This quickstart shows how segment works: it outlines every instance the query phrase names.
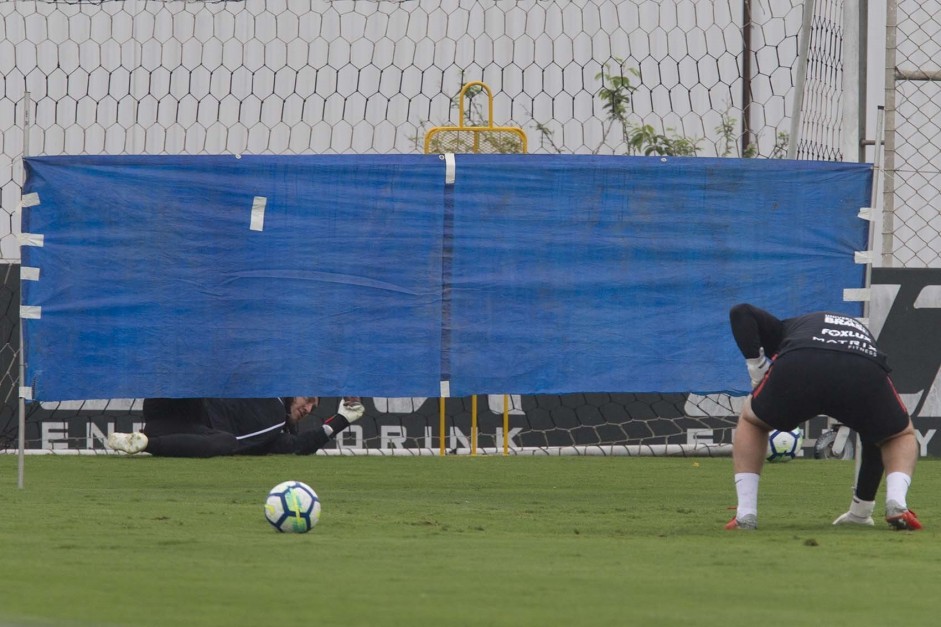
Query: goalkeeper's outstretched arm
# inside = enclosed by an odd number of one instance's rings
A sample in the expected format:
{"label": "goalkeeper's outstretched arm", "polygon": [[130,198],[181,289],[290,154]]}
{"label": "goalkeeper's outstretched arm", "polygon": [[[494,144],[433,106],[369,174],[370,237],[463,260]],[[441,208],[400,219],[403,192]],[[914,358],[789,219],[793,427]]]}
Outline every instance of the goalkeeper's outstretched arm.
{"label": "goalkeeper's outstretched arm", "polygon": [[286,436],[290,436],[290,442],[291,450],[286,452],[292,452],[301,455],[308,455],[314,453],[325,445],[338,434],[350,426],[350,424],[360,419],[366,413],[359,397],[344,397],[340,403],[336,414],[326,420],[321,427],[313,430],[299,433],[297,435],[283,434],[282,439]]}

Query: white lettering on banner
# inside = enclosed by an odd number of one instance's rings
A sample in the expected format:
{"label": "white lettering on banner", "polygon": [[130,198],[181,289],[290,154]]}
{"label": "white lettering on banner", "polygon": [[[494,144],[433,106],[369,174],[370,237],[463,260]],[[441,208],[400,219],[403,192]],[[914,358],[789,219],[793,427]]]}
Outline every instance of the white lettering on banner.
{"label": "white lettering on banner", "polygon": [[424,448],[433,448],[433,429],[429,426],[424,426]]}
{"label": "white lettering on banner", "polygon": [[714,445],[714,429],[698,428],[692,428],[687,430],[687,445],[695,446],[696,445]]}
{"label": "white lettering on banner", "polygon": [[389,448],[404,449],[407,435],[405,426],[395,425],[382,425],[380,428],[380,448],[385,449]]}
{"label": "white lettering on banner", "polygon": [[55,450],[68,448],[68,422],[50,421],[41,423],[41,448]]}
{"label": "white lettering on banner", "polygon": [[[382,425],[380,429],[380,443],[379,448],[386,449],[403,449],[407,447],[408,433],[407,427],[400,425]],[[451,426],[449,433],[449,445],[452,450],[462,445],[465,449],[470,447],[470,438],[460,428]],[[426,426],[422,428],[423,447],[428,448],[436,447],[433,427]],[[522,433],[522,428],[510,428],[509,433],[509,448],[519,448],[513,439]],[[495,431],[495,444],[498,449],[503,446],[503,428],[497,427]]]}
{"label": "white lettering on banner", "polygon": [[[345,448],[364,449],[364,440],[362,426],[354,424],[337,434],[335,440],[337,448]],[[347,441],[352,440],[352,444]]]}
{"label": "white lettering on banner", "polygon": [[95,442],[97,441],[100,446],[98,448],[104,445],[107,435],[114,432],[114,423],[110,421],[107,425],[107,434],[100,429],[97,425],[92,422],[86,422],[86,448],[95,448]]}
{"label": "white lettering on banner", "polygon": [[[521,434],[523,428],[510,428],[508,435],[508,448],[519,448],[518,444],[514,442],[514,438]],[[503,429],[497,426],[496,431],[495,438],[496,448],[503,448]]]}
{"label": "white lettering on banner", "polygon": [[459,448],[459,444],[463,444],[463,448],[470,448],[470,442],[468,437],[458,428],[452,426],[450,429],[450,436],[448,442],[449,449],[453,450]]}
{"label": "white lettering on banner", "polygon": [[522,405],[521,395],[514,395],[492,394],[488,396],[488,406],[490,411],[495,414],[502,415],[504,411],[504,396],[508,396],[509,402],[508,415],[525,415]]}
{"label": "white lettering on banner", "polygon": [[402,414],[410,414],[418,411],[428,398],[426,397],[373,397],[372,400],[376,409],[379,413]]}
{"label": "white lettering on banner", "polygon": [[928,444],[935,434],[937,430],[935,429],[929,429],[924,435],[917,429],[915,429],[915,436],[920,448],[920,456],[927,456],[928,454],[927,450]]}
{"label": "white lettering on banner", "polygon": [[[408,437],[408,432],[406,426],[396,425],[380,427],[380,448],[385,449],[391,448],[402,449],[406,448]],[[434,429],[430,426],[424,426],[422,430],[423,447],[430,449],[436,447]],[[469,447],[469,438],[458,428],[452,427],[450,435],[452,448],[455,448],[455,443],[460,442]],[[522,432],[522,428],[511,428],[509,432],[509,448],[518,448],[517,444],[513,442],[513,438],[519,436]],[[503,429],[498,427],[495,434],[495,441],[498,448],[503,446]]]}

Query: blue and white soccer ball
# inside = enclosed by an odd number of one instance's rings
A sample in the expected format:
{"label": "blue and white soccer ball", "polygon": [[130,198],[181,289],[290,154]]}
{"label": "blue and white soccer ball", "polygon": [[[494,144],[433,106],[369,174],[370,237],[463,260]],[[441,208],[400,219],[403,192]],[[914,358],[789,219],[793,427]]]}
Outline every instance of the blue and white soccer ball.
{"label": "blue and white soccer ball", "polygon": [[770,462],[785,462],[795,458],[802,447],[803,441],[803,434],[802,429],[798,428],[790,431],[773,430],[768,437],[768,446],[766,459]]}
{"label": "blue and white soccer ball", "polygon": [[305,533],[312,529],[318,522],[321,511],[321,504],[316,493],[310,486],[298,481],[285,481],[277,485],[269,491],[265,504],[265,515],[268,522],[279,532],[296,533]]}

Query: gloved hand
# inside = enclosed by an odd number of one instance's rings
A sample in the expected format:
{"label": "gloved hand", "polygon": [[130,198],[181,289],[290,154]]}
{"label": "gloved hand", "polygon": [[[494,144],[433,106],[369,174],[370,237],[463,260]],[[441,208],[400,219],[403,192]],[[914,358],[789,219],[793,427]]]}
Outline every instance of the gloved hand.
{"label": "gloved hand", "polygon": [[344,397],[341,401],[337,413],[347,419],[350,424],[360,419],[365,414],[365,409],[361,402],[359,397]]}
{"label": "gloved hand", "polygon": [[761,382],[772,363],[765,355],[763,347],[761,347],[759,357],[746,359],[746,363],[752,386],[754,389]]}
{"label": "gloved hand", "polygon": [[874,501],[863,501],[854,497],[849,510],[834,520],[833,525],[842,525],[851,524],[867,526],[873,526],[874,522],[872,518],[872,513],[875,505]]}

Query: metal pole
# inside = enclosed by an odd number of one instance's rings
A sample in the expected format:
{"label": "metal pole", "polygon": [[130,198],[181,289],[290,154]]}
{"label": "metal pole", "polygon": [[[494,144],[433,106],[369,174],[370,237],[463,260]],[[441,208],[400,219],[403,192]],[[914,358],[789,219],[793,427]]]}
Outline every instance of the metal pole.
{"label": "metal pole", "polygon": [[[873,171],[873,177],[869,210],[868,251],[871,257],[865,268],[865,289],[871,289],[871,280],[872,268],[876,261],[876,225],[875,221],[877,214],[876,207],[878,202],[879,186],[882,170],[882,147],[884,143],[884,106],[879,106],[877,110],[876,127],[876,132],[874,144]],[[868,323],[871,313],[871,299],[863,301],[863,315]]]}
{"label": "metal pole", "polygon": [[[23,298],[22,291],[22,279],[20,279],[19,304],[17,311],[19,345],[18,364],[18,474],[17,485],[19,489],[23,489],[25,484],[24,478],[25,472],[25,401],[24,395],[25,379],[25,350],[22,317],[18,314],[21,310]],[[23,159],[29,156],[29,133],[31,100],[30,93],[27,89],[23,96],[24,121],[23,126]],[[20,221],[20,233],[22,233],[22,206],[18,213]],[[22,256],[20,262],[20,273],[22,277]]]}
{"label": "metal pole", "polygon": [[470,445],[471,449],[471,456],[477,456],[477,442],[478,420],[478,397],[475,393],[471,398],[472,404],[471,431],[471,441]]}
{"label": "metal pole", "polygon": [[864,153],[861,142],[864,132],[864,118],[865,88],[864,53],[865,49],[861,32],[861,13],[865,8],[865,2],[844,4],[842,30],[843,28],[842,89],[842,118],[840,138],[840,150],[841,160],[847,162],[864,162]]}
{"label": "metal pole", "polygon": [[797,145],[799,134],[804,91],[806,80],[809,52],[809,47],[814,9],[814,0],[805,0],[803,11],[803,16],[799,44],[799,52],[797,62],[797,72],[795,82],[795,93],[792,110],[789,141],[787,159],[795,159],[797,155]]}
{"label": "metal pole", "polygon": [[446,407],[445,398],[443,395],[439,400],[439,455],[443,458],[446,454],[446,436],[445,432],[446,428]]}
{"label": "metal pole", "polygon": [[510,398],[508,394],[503,394],[503,455],[507,457],[509,446],[509,421],[508,417],[509,411],[509,402]]}
{"label": "metal pole", "polygon": [[869,22],[868,18],[869,8],[869,0],[860,0],[858,12],[858,26],[856,38],[858,45],[858,75],[859,82],[857,94],[859,114],[858,115],[858,128],[857,137],[859,141],[857,162],[865,162],[865,139],[867,135],[868,101],[868,38]]}
{"label": "metal pole", "polygon": [[898,8],[896,0],[886,0],[886,40],[884,108],[885,120],[884,147],[882,224],[882,262],[881,267],[893,267],[895,194],[896,116],[896,65],[898,30]]}
{"label": "metal pole", "polygon": [[743,48],[742,71],[742,121],[741,156],[746,157],[752,137],[750,117],[752,82],[752,4],[751,0],[743,0]]}

